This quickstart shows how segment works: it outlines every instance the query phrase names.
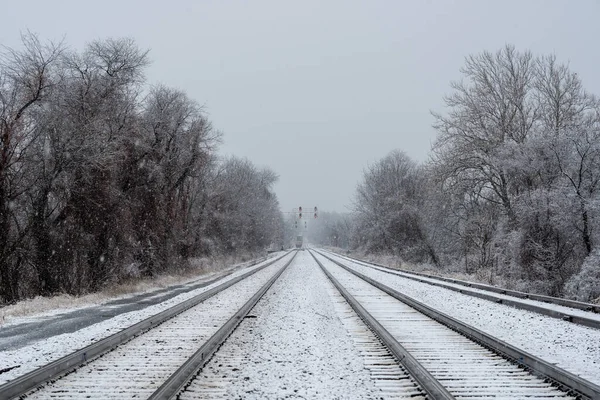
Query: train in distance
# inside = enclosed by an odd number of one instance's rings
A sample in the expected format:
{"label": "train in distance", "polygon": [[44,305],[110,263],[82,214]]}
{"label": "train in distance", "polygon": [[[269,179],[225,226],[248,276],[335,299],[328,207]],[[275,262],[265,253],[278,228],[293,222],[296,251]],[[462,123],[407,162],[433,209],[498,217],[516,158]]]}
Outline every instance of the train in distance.
{"label": "train in distance", "polygon": [[303,237],[302,235],[298,235],[296,238],[296,242],[295,244],[296,248],[302,248],[303,242]]}

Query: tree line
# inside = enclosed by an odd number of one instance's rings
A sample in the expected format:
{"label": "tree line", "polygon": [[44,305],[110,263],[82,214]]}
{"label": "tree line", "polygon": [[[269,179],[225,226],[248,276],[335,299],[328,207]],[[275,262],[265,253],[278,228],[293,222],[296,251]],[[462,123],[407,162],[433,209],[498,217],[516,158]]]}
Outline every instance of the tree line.
{"label": "tree line", "polygon": [[371,252],[392,252],[406,261],[427,262],[441,267],[450,265],[491,278],[496,277],[515,287],[552,295],[565,295],[587,301],[600,297],[600,103],[597,97],[585,90],[579,76],[554,56],[535,55],[528,51],[521,52],[509,45],[494,53],[485,52],[467,57],[461,71],[462,79],[451,84],[451,93],[444,98],[445,111],[433,113],[437,135],[428,162],[417,163],[401,151],[394,151],[366,169],[357,189],[354,205],[354,227],[351,236],[352,246]]}
{"label": "tree line", "polygon": [[93,41],[81,51],[70,50],[64,43],[43,42],[35,34],[24,34],[21,49],[5,48],[0,55],[0,303],[12,302],[25,297],[63,292],[77,294],[98,290],[105,285],[130,276],[148,276],[187,267],[189,258],[236,251],[258,251],[281,239],[283,220],[273,188],[278,176],[270,170],[258,168],[246,160],[237,158],[219,159],[216,152],[222,134],[213,128],[200,106],[183,91],[160,85],[146,85],[144,71],[149,64],[148,51],[140,49],[131,39],[112,39]]}

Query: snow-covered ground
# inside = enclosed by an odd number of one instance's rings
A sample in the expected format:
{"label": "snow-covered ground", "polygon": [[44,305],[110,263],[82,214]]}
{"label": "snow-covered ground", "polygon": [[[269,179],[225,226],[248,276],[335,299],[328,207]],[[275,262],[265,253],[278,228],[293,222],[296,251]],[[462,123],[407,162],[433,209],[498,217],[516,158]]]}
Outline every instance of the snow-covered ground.
{"label": "snow-covered ground", "polygon": [[334,256],[342,262],[351,266],[356,270],[440,311],[445,313],[543,359],[596,384],[600,384],[600,330],[590,328],[531,312],[514,308],[465,295],[446,289],[430,285],[380,271]]}
{"label": "snow-covered ground", "polygon": [[213,398],[236,398],[261,399],[265,398],[368,399],[382,398],[380,390],[374,383],[360,353],[336,311],[327,279],[307,251],[301,251],[287,270],[251,312],[252,318],[246,318],[204,369],[181,397],[182,399]]}
{"label": "snow-covered ground", "polygon": [[[232,271],[250,265],[251,261],[243,262],[229,265],[225,265],[223,261],[215,261],[202,266],[202,273],[189,276],[175,276],[171,275],[159,276],[151,280],[141,280],[111,288],[95,293],[79,296],[73,296],[64,294],[48,298],[39,296],[32,299],[25,299],[13,305],[0,307],[0,330],[4,327],[36,321],[46,317],[50,317],[104,304],[118,300],[128,299],[141,294],[163,291],[174,285],[190,286],[226,275]],[[281,255],[281,253],[272,253],[270,257]]]}
{"label": "snow-covered ground", "polygon": [[[462,290],[466,290],[478,293],[490,294],[498,298],[508,300],[515,301],[526,304],[532,305],[550,310],[556,311],[564,314],[582,317],[595,320],[600,322],[600,314],[564,306],[530,299],[524,299],[499,293],[494,293],[481,289],[466,286],[461,284],[437,280],[436,279],[423,276],[410,275],[424,281],[428,282],[432,282],[437,284],[441,283],[444,285]],[[370,267],[376,269],[386,272],[395,274],[401,276],[406,276],[410,274],[399,271],[395,271],[377,266]],[[353,261],[346,257],[341,257],[349,261]],[[353,263],[357,263],[354,260]]]}
{"label": "snow-covered ground", "polygon": [[[49,338],[18,349],[0,352],[0,370],[11,368],[10,371],[0,374],[0,384],[4,383],[79,349],[130,326],[162,311],[219,285],[224,281],[238,276],[252,269],[258,268],[268,261],[268,260],[251,267],[238,269],[227,277],[204,287],[182,294],[156,305],[132,312],[121,314],[115,317],[87,327],[75,332],[53,336]],[[281,262],[289,259],[292,255],[287,255]]]}

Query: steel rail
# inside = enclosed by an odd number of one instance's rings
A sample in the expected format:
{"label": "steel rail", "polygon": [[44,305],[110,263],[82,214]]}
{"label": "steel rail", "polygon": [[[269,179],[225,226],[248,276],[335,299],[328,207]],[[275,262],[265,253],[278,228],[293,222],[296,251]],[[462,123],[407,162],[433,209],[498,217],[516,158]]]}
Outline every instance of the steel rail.
{"label": "steel rail", "polygon": [[259,271],[273,264],[288,255],[291,251],[237,277],[229,280],[219,285],[185,301],[147,318],[127,328],[72,353],[23,375],[0,386],[0,399],[8,399],[21,396],[41,385],[73,370],[110,351],[118,346],[176,316]]}
{"label": "steel rail", "polygon": [[425,315],[489,349],[501,356],[526,368],[533,373],[558,384],[566,391],[571,391],[590,399],[600,399],[600,386],[577,376],[561,368],[555,366],[542,359],[520,349],[510,344],[500,340],[489,334],[466,324],[446,314],[436,310],[369,277],[356,271],[340,262],[329,257],[321,252],[316,252],[320,255],[370,284]]}
{"label": "steel rail", "polygon": [[308,251],[328,278],[357,314],[391,352],[394,356],[406,369],[409,373],[417,382],[422,390],[427,394],[430,399],[455,399],[455,397],[434,377],[382,326],[331,274],[315,256],[312,251]]}
{"label": "steel rail", "polygon": [[600,306],[588,303],[579,302],[571,300],[532,294],[494,287],[488,285],[442,277],[423,273],[401,270],[395,270],[377,263],[366,262],[366,261],[338,254],[333,252],[328,252],[339,257],[345,258],[367,267],[376,269],[382,272],[398,276],[461,293],[467,295],[529,311],[589,327],[597,329],[600,329],[600,320],[554,310],[536,305],[499,297],[492,294],[478,292],[464,288],[448,285],[443,282],[433,282],[419,277],[423,277],[452,283],[500,294],[512,296],[522,299],[529,299],[597,313],[600,312]]}
{"label": "steel rail", "polygon": [[297,251],[292,258],[272,277],[207,341],[176,371],[147,399],[152,400],[165,400],[170,399],[178,395],[181,391],[193,378],[196,373],[211,359],[213,355],[224,342],[238,326],[245,317],[252,309],[293,261],[297,254]]}

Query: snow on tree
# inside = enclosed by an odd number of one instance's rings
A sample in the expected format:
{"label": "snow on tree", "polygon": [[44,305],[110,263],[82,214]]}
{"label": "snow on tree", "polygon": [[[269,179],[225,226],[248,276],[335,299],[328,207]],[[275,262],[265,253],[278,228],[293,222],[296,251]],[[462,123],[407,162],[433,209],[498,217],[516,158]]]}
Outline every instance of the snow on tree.
{"label": "snow on tree", "polygon": [[[140,49],[132,39],[112,39],[93,41],[80,53],[59,45],[42,43],[35,35],[24,35],[22,50],[5,49],[0,59],[0,303],[40,294],[49,295],[60,292],[76,294],[92,291],[132,274],[149,275],[188,267],[188,258],[206,255],[218,251],[261,251],[282,233],[282,217],[272,188],[277,176],[268,169],[258,169],[246,161],[217,162],[216,150],[221,134],[213,128],[198,104],[183,92],[160,85],[146,88],[144,70],[148,63],[148,51]],[[217,198],[225,204],[234,204],[225,219],[214,207]],[[236,222],[226,238],[220,234],[229,220]],[[214,248],[207,247],[206,243],[219,243]]]}
{"label": "snow on tree", "polygon": [[451,84],[451,93],[445,97],[446,111],[434,114],[437,138],[433,145],[431,160],[419,167],[400,153],[394,152],[367,169],[356,193],[357,234],[355,244],[371,251],[389,251],[416,261],[463,265],[467,272],[501,276],[505,284],[553,295],[562,295],[566,282],[579,271],[598,246],[600,161],[600,104],[597,98],[585,91],[578,76],[553,56],[536,56],[527,51],[521,52],[509,45],[494,53],[489,52],[468,56],[462,69],[462,79]]}

